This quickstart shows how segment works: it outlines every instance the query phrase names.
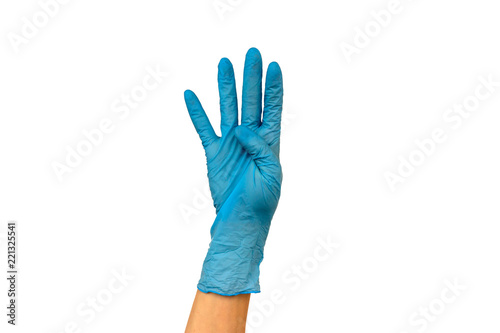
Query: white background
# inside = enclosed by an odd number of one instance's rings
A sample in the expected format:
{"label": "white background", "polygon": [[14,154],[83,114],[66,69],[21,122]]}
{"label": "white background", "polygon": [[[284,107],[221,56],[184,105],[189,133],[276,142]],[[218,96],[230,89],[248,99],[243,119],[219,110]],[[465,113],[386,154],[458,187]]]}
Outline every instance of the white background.
{"label": "white background", "polygon": [[[188,88],[197,93],[217,131],[219,126],[217,63],[224,56],[233,62],[240,91],[245,53],[252,45],[260,49],[265,65],[278,60],[284,74],[286,123],[282,133],[282,161],[284,176],[281,200],[271,228],[261,269],[261,294],[253,295],[249,321],[254,332],[417,332],[419,327],[408,322],[420,307],[438,306],[448,278],[468,287],[421,331],[436,332],[498,332],[500,285],[498,227],[500,114],[500,86],[456,130],[442,119],[446,110],[474,93],[481,75],[500,81],[499,7],[491,0],[457,1],[401,0],[401,10],[349,63],[340,48],[342,42],[353,44],[356,32],[374,19],[369,12],[387,9],[389,1],[305,1],[237,0],[221,19],[211,1],[121,1],[73,0],[60,6],[58,13],[16,52],[8,36],[20,34],[25,21],[41,10],[36,0],[19,0],[0,3],[0,92],[0,232],[2,271],[6,271],[5,236],[7,220],[19,221],[19,266],[18,327],[6,325],[7,281],[0,283],[1,332],[61,333],[74,320],[82,332],[183,332],[208,244],[214,209],[198,195],[207,183],[204,152],[184,106],[183,91]],[[67,146],[74,147],[85,138],[81,131],[95,129],[103,118],[112,118],[116,128],[60,182],[51,164],[65,161]],[[397,172],[399,155],[407,158],[417,147],[414,141],[429,138],[435,127],[445,129],[448,138],[392,192],[383,173]],[[168,78],[122,121],[110,105],[143,81],[148,66],[170,72]],[[115,270],[123,270],[135,278],[87,323],[76,311],[90,297],[103,296]],[[340,248],[315,267],[313,255],[320,239],[328,236],[340,242]],[[309,277],[300,279],[300,288],[285,279],[293,265],[302,265],[305,259]],[[282,304],[268,305],[272,290],[283,291]],[[188,207],[197,213],[188,218],[180,212]]]}

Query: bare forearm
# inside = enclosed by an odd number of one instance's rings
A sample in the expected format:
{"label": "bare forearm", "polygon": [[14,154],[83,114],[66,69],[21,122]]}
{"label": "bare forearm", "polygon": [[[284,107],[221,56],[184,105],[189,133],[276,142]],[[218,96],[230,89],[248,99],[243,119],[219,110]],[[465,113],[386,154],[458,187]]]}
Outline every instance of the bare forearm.
{"label": "bare forearm", "polygon": [[250,298],[250,294],[242,294],[234,296],[223,296],[212,293],[203,293],[198,290],[195,298],[185,333],[245,333],[246,320]]}

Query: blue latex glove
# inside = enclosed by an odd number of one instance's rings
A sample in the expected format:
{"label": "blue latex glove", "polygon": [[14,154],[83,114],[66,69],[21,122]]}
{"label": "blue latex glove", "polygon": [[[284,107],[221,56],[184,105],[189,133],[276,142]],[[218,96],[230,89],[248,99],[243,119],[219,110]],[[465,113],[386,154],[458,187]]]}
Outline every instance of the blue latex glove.
{"label": "blue latex glove", "polygon": [[192,121],[201,139],[206,155],[210,188],[217,215],[211,229],[211,242],[203,267],[198,287],[200,291],[230,296],[239,294],[260,292],[259,279],[259,266],[263,259],[263,251],[272,218],[277,207],[281,189],[282,175],[279,154],[281,119],[283,96],[282,74],[279,65],[274,62],[269,65],[266,77],[263,118],[262,114],[262,59],[259,51],[253,47],[247,52],[244,73],[241,125],[238,126],[238,106],[234,73],[231,62],[225,57],[219,62],[218,80],[220,99],[222,138],[216,135],[196,95],[190,90],[185,91],[185,100]]}

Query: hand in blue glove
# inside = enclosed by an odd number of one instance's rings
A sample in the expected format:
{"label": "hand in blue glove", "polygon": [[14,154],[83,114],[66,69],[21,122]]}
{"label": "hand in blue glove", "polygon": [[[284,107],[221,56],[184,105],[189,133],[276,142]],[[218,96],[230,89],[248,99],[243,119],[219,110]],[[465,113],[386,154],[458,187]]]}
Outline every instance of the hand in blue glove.
{"label": "hand in blue glove", "polygon": [[225,57],[219,63],[218,79],[221,114],[221,138],[216,135],[196,95],[190,90],[185,91],[185,100],[192,121],[201,139],[206,155],[210,188],[217,216],[211,230],[211,240],[198,285],[199,290],[206,293],[210,292],[228,296],[240,294],[260,292],[259,279],[259,266],[263,259],[263,251],[272,218],[277,207],[281,189],[282,175],[279,153],[283,89],[281,69],[276,62],[271,63],[267,69],[264,102],[264,109],[262,113],[262,59],[259,51],[253,47],[247,52],[244,70],[241,125],[238,126],[238,106],[234,73],[231,62]]}

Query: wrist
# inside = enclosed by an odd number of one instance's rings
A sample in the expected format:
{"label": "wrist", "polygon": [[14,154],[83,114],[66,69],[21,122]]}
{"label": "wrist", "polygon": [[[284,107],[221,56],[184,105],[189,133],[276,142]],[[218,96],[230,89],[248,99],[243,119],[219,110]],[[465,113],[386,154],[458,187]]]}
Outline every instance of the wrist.
{"label": "wrist", "polygon": [[250,215],[244,217],[233,214],[225,214],[221,209],[211,229],[212,240],[204,262],[198,288],[201,292],[212,292],[226,296],[249,293],[256,293],[260,292],[259,278],[260,272],[259,266],[263,259],[263,251],[269,228],[270,221],[263,221]]}
{"label": "wrist", "polygon": [[263,256],[261,251],[245,248],[238,248],[234,249],[229,252],[219,252],[215,251],[210,248],[205,259],[198,287],[199,290],[206,293],[211,292],[226,296],[231,296],[241,294],[256,293],[260,292],[259,278],[260,272],[259,266],[262,261]]}

